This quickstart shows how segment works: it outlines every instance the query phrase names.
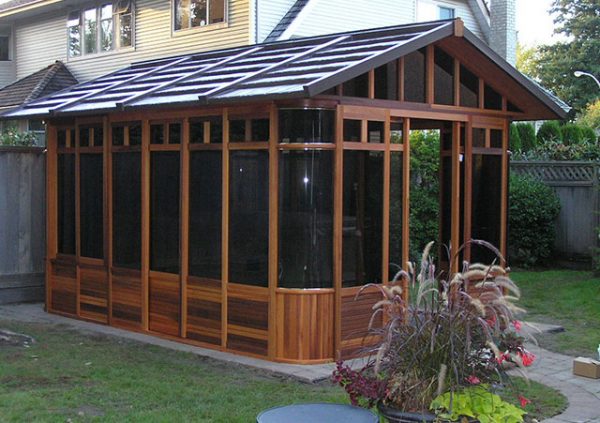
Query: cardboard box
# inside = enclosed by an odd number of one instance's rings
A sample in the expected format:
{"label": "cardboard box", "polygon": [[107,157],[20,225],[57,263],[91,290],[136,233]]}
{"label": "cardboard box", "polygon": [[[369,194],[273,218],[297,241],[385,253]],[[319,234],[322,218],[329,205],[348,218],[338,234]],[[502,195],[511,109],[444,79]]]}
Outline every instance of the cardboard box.
{"label": "cardboard box", "polygon": [[579,357],[574,360],[573,365],[573,374],[580,376],[596,379],[600,379],[600,362],[589,358]]}

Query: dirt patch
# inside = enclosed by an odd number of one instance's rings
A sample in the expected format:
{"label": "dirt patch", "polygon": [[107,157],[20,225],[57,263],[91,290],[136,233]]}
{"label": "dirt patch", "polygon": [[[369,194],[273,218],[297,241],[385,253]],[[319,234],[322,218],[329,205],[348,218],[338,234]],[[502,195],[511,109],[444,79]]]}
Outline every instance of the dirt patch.
{"label": "dirt patch", "polygon": [[0,329],[0,347],[23,347],[27,348],[36,342],[33,338],[27,335],[23,334],[16,333],[5,329]]}

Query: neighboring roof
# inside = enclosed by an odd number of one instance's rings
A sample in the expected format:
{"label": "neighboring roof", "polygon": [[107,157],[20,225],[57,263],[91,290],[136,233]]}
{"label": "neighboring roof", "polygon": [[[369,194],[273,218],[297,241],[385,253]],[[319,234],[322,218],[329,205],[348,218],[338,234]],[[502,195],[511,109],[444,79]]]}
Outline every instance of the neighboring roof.
{"label": "neighboring roof", "polygon": [[514,96],[527,96],[527,105],[536,109],[536,113],[549,119],[564,116],[564,110],[548,95],[506,62],[473,34],[463,28],[462,20],[456,19],[358,31],[324,36],[269,43],[138,63],[124,69],[63,91],[5,114],[4,117],[60,115],[64,114],[79,115],[144,107],[196,105],[201,104],[313,97],[337,85],[435,42],[448,42],[471,48],[472,54],[503,78],[498,83],[505,84]]}
{"label": "neighboring roof", "polygon": [[62,62],[57,61],[43,69],[0,89],[0,108],[15,107],[46,96],[50,94],[79,83]]}
{"label": "neighboring roof", "polygon": [[278,40],[280,36],[284,33],[291,23],[296,19],[298,15],[308,3],[310,0],[296,0],[296,1],[286,14],[267,37],[266,36],[265,42],[270,42]]}
{"label": "neighboring roof", "polygon": [[4,3],[0,3],[0,11],[3,11],[34,3],[42,1],[40,0],[11,0],[9,1]]}

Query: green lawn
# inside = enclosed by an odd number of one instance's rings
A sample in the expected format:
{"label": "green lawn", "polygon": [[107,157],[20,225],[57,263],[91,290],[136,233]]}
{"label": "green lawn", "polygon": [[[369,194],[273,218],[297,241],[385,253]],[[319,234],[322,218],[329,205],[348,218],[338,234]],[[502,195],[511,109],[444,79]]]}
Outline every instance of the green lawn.
{"label": "green lawn", "polygon": [[565,329],[565,333],[537,335],[538,340],[543,347],[566,354],[575,355],[597,356],[597,349],[600,342],[600,278],[592,276],[591,272],[575,271],[543,271],[539,272],[513,272],[512,277],[522,290],[522,298],[519,304],[529,311],[526,319],[546,323],[553,323],[562,325]]}
{"label": "green lawn", "polygon": [[[29,347],[0,345],[0,422],[40,421],[69,422],[107,421],[151,422],[192,421],[223,422],[252,422],[260,411],[266,408],[298,402],[347,402],[345,392],[327,382],[317,385],[305,384],[241,366],[228,364],[190,354],[103,336],[84,334],[59,326],[14,323],[0,320],[0,327],[33,336],[37,342]],[[535,383],[528,386],[522,381],[517,381],[517,391],[533,401],[528,410],[534,417],[550,416],[559,412],[565,405],[565,399],[554,390]],[[505,398],[517,403],[517,393],[506,391]]]}

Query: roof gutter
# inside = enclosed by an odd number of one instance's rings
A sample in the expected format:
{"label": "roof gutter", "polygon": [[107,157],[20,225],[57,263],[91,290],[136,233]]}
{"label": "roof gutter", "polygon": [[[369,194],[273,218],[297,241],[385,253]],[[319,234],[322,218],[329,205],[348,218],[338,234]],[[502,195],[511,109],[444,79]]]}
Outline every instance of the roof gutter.
{"label": "roof gutter", "polygon": [[21,13],[36,9],[41,7],[58,3],[62,2],[64,0],[37,0],[37,1],[23,5],[19,5],[0,11],[0,19],[6,17],[12,16]]}

